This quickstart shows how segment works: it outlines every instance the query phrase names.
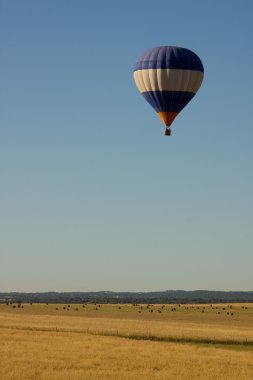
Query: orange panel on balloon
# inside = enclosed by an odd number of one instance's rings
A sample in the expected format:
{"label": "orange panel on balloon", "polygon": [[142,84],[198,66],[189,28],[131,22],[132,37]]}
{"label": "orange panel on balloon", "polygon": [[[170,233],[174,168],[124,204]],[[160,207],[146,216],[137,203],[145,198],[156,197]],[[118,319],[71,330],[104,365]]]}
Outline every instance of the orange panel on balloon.
{"label": "orange panel on balloon", "polygon": [[171,125],[175,118],[178,114],[179,113],[173,112],[158,112],[158,114],[163,121],[165,125],[169,127]]}

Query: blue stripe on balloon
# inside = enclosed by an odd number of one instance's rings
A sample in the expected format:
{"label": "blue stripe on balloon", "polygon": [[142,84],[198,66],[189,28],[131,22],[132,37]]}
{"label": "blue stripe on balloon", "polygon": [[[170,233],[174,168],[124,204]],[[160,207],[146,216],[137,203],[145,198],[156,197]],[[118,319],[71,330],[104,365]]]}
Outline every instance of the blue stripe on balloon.
{"label": "blue stripe on balloon", "polygon": [[149,104],[158,112],[179,112],[187,105],[190,100],[194,97],[195,93],[190,92],[172,91],[150,91],[144,92],[142,94]]}
{"label": "blue stripe on balloon", "polygon": [[180,61],[180,62],[173,60],[167,60],[163,61],[159,60],[151,60],[149,61],[140,61],[135,64],[134,71],[146,69],[175,69],[192,70],[197,71],[204,72],[203,66],[201,65],[197,62],[191,61],[192,62],[186,61]]}
{"label": "blue stripe on balloon", "polygon": [[171,46],[161,46],[149,50],[144,53],[135,64],[134,71],[138,70],[147,69],[167,69],[165,68],[177,69],[194,70],[204,72],[203,64],[200,59],[195,53],[188,49],[179,47]]}

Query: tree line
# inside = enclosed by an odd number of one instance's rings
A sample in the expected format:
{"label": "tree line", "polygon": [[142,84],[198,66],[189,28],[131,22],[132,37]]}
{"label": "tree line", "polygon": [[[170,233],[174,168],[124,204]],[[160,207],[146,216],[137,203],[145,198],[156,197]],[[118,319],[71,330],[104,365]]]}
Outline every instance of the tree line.
{"label": "tree line", "polygon": [[110,291],[88,292],[36,292],[32,293],[18,292],[6,292],[0,293],[0,303],[12,302],[15,303],[28,303],[32,302],[37,303],[108,303],[114,304],[133,303],[144,303],[160,304],[162,303],[171,304],[182,303],[180,304],[203,303],[210,303],[253,302],[253,291],[246,292],[244,291],[232,291],[234,292],[198,290],[193,291],[175,290],[166,290],[168,291],[148,292],[114,292]]}

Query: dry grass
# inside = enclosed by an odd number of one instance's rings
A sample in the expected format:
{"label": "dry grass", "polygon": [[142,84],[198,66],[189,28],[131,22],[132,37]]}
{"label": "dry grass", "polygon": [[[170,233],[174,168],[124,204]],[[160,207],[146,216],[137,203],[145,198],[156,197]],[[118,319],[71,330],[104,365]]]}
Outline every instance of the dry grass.
{"label": "dry grass", "polygon": [[[22,309],[14,308],[0,304],[0,330],[1,338],[0,355],[1,359],[0,378],[5,380],[28,379],[40,380],[95,379],[181,379],[224,379],[249,380],[253,378],[253,351],[239,351],[245,348],[239,344],[247,340],[253,342],[253,305],[246,305],[247,309],[242,309],[242,305],[233,305],[234,316],[215,314],[210,306],[210,312],[200,313],[198,308],[179,311],[176,320],[175,313],[170,311],[172,307],[163,313],[139,313],[140,307],[124,306],[119,310],[117,306],[107,305],[94,312],[94,305],[87,306],[88,310],[82,311],[79,305],[71,305],[71,312],[67,312],[63,305],[27,305]],[[225,339],[230,339],[237,342],[237,349],[224,345],[220,348],[213,348],[211,344],[207,346],[128,339],[112,336],[103,336],[103,334],[111,335],[115,334],[136,337],[141,334],[144,338],[150,335],[157,337],[189,337],[194,341],[209,338],[214,344]],[[158,305],[154,310],[162,309]],[[225,305],[219,305],[221,310]]]}

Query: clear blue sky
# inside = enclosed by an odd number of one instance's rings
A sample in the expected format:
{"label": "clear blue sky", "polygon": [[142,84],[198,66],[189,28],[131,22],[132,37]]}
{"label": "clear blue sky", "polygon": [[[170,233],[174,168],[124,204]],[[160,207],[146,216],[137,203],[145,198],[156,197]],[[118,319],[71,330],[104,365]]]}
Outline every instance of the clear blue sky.
{"label": "clear blue sky", "polygon": [[[253,51],[252,1],[133,1],[1,0],[0,5],[0,247],[0,291],[89,291],[96,290],[141,291],[175,289],[253,290],[253,174],[252,73]],[[132,72],[135,61],[144,50],[160,45],[176,45],[191,49],[199,55],[205,67],[205,78],[200,91],[174,122],[172,138],[164,138],[162,123],[153,110],[136,90]]]}

